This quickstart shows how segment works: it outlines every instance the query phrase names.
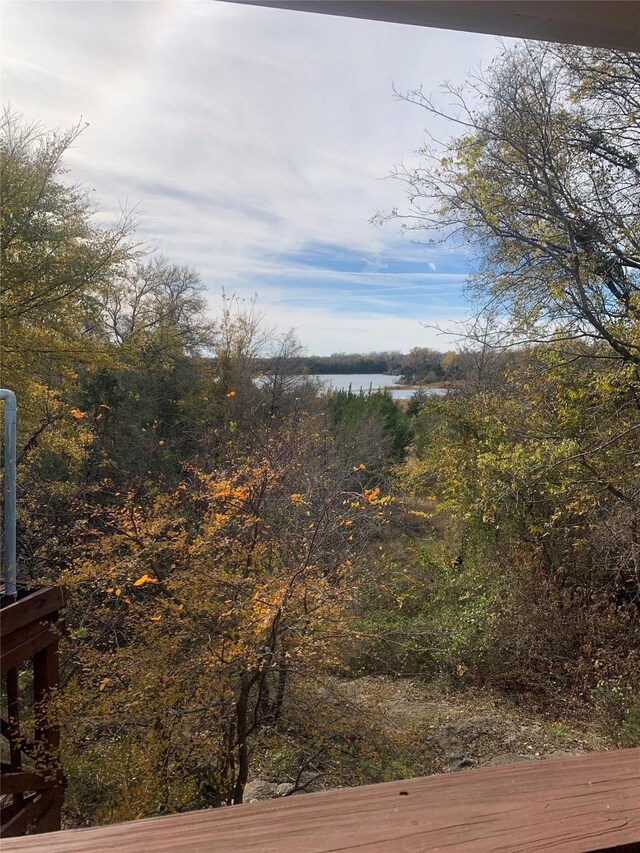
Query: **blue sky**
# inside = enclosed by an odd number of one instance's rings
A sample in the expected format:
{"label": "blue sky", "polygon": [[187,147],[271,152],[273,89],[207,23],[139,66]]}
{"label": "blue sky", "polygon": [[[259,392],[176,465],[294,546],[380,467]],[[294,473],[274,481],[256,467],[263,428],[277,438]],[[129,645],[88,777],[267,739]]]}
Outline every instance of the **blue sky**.
{"label": "blue sky", "polygon": [[[376,227],[369,222],[376,211],[403,205],[403,186],[385,177],[399,161],[413,162],[427,122],[426,113],[393,97],[392,82],[401,90],[418,86],[435,93],[443,80],[462,81],[470,68],[489,61],[500,47],[494,37],[235,5],[213,0],[174,2],[33,1],[2,4],[2,100],[26,116],[52,127],[69,126],[81,118],[89,124],[67,159],[72,175],[95,188],[103,220],[116,216],[122,207],[137,208],[144,239],[172,259],[198,268],[207,287],[212,315],[219,309],[222,288],[248,300],[255,294],[268,323],[284,332],[293,327],[309,352],[356,351],[451,345],[431,327],[450,326],[466,313],[461,293],[468,267],[464,252],[402,240],[396,224]],[[446,137],[447,127],[430,120],[428,131]]]}

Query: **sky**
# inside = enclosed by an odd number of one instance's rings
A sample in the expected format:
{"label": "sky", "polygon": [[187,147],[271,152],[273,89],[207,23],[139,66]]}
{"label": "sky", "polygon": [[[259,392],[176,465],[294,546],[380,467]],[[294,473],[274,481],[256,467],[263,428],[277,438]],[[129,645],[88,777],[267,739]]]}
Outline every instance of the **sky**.
{"label": "sky", "polygon": [[418,244],[401,236],[397,223],[371,225],[373,214],[403,205],[404,187],[387,176],[398,162],[413,162],[425,131],[446,135],[423,110],[393,97],[393,86],[402,91],[422,85],[426,93],[437,93],[443,81],[462,82],[470,69],[489,62],[500,46],[491,36],[240,5],[213,0],[132,1],[128,0],[10,0],[1,4],[1,102],[50,128],[89,123],[65,159],[72,177],[95,188],[101,219],[115,218],[123,208],[136,210],[143,240],[177,263],[193,266],[202,275],[212,316],[219,310],[222,290],[249,301],[254,295],[267,323],[284,333],[293,328],[309,353],[356,352],[429,346],[444,350],[453,342],[432,326],[451,327],[470,311],[462,294],[470,263],[462,250]]}

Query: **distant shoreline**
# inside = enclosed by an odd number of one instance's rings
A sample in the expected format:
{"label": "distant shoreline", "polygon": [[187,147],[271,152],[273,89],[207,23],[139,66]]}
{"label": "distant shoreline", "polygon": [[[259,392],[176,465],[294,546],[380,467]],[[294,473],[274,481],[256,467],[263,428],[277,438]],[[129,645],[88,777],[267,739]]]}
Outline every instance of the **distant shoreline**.
{"label": "distant shoreline", "polygon": [[434,381],[417,384],[418,383],[409,383],[405,384],[399,383],[387,387],[394,389],[412,390],[417,391],[437,388],[452,389],[460,386],[463,380],[441,380],[439,381]]}

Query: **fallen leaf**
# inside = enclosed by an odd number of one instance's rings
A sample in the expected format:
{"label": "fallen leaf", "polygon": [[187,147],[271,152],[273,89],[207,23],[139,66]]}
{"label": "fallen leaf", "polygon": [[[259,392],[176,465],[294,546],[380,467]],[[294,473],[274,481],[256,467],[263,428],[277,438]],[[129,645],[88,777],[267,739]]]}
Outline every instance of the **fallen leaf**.
{"label": "fallen leaf", "polygon": [[139,578],[134,582],[134,586],[137,587],[141,586],[147,583],[157,583],[157,579],[151,577],[145,574]]}

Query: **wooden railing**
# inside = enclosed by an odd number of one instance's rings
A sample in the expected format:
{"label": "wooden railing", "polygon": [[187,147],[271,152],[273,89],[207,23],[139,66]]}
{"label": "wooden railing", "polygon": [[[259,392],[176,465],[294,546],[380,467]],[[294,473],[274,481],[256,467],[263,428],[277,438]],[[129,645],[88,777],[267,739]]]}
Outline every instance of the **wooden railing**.
{"label": "wooden railing", "polygon": [[64,603],[62,591],[57,587],[32,590],[19,589],[17,600],[4,598],[0,607],[1,673],[3,684],[3,707],[1,719],[2,761],[0,777],[1,817],[0,837],[20,836],[28,832],[47,832],[59,830],[64,793],[64,781],[59,758],[59,730],[52,711],[52,699],[58,687],[58,643],[64,626],[57,616]]}
{"label": "wooden railing", "polygon": [[64,601],[59,587],[22,591],[16,601],[4,601],[0,611],[1,665],[3,684],[2,842],[2,853],[25,851],[48,853],[169,853],[205,851],[215,853],[322,853],[354,851],[372,853],[420,853],[442,848],[465,851],[526,851],[544,849],[582,853],[594,851],[640,852],[640,749],[587,754],[559,760],[546,760],[326,792],[245,805],[151,818],[123,824],[59,832],[65,782],[59,762],[59,731],[51,712],[58,683],[58,643],[64,624],[57,618]]}
{"label": "wooden railing", "polygon": [[556,853],[591,853],[595,851],[640,852],[640,749],[584,754],[565,759],[550,759],[332,791],[188,813],[156,817],[108,826],[76,829],[48,835],[12,839],[2,846],[2,853],[214,853],[425,853],[437,850],[458,851],[465,853],[527,853],[544,849]]}

